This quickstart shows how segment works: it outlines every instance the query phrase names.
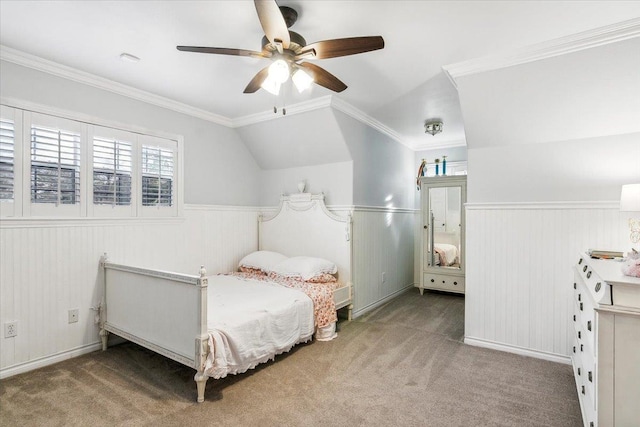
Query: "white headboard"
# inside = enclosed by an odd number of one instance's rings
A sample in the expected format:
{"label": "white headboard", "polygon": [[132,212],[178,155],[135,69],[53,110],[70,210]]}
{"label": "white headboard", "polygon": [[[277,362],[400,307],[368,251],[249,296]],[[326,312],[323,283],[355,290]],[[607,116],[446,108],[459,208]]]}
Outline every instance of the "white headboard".
{"label": "white headboard", "polygon": [[335,262],[338,268],[338,280],[344,284],[351,283],[352,229],[352,220],[351,215],[339,216],[329,211],[326,207],[323,194],[300,193],[281,197],[280,206],[276,213],[272,215],[261,215],[259,219],[259,249],[279,252],[287,256],[310,256],[323,258]]}

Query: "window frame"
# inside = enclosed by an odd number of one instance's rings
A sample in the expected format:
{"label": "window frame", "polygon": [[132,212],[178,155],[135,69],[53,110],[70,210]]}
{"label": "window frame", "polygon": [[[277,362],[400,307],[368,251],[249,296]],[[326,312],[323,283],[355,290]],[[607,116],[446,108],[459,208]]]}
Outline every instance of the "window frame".
{"label": "window frame", "polygon": [[[138,211],[141,216],[159,217],[174,216],[179,215],[179,205],[178,198],[182,192],[176,192],[178,182],[181,181],[178,177],[178,170],[183,169],[178,166],[179,158],[178,146],[176,141],[166,139],[147,135],[139,135],[138,159],[138,181],[139,187],[137,192],[138,204]],[[166,150],[170,150],[173,154],[172,197],[172,205],[168,206],[159,204],[151,206],[143,206],[142,183],[143,178],[142,157],[142,150],[144,146],[151,147],[158,147]]]}
{"label": "window frame", "polygon": [[[42,221],[61,220],[66,223],[70,220],[90,219],[95,220],[132,220],[151,219],[158,217],[164,220],[183,219],[184,211],[184,185],[183,156],[184,138],[179,135],[148,129],[144,127],[101,119],[91,115],[64,110],[13,98],[0,97],[3,118],[14,119],[14,202],[0,203],[0,217],[4,218],[3,225],[9,225],[8,220],[21,222],[28,221],[38,224]],[[71,129],[61,128],[74,131],[80,128],[80,203],[76,205],[47,206],[43,203],[31,203],[31,142],[31,124],[34,119],[42,119],[40,125],[51,127],[57,123],[75,122]],[[137,140],[132,150],[132,210],[125,213],[110,206],[106,209],[94,209],[93,200],[93,139],[89,130],[96,127],[110,129],[116,134],[122,132],[135,136]],[[175,196],[173,207],[147,207],[141,210],[141,167],[138,160],[141,152],[140,138],[153,141],[158,145],[172,149],[174,153],[173,191]]]}
{"label": "window frame", "polygon": [[[137,185],[136,170],[138,138],[138,134],[118,129],[94,125],[89,125],[88,138],[88,144],[90,145],[91,153],[89,165],[88,181],[89,191],[88,210],[90,216],[111,217],[111,216],[122,217],[135,217],[137,214]],[[94,204],[94,137],[110,138],[131,144],[131,201],[129,205],[110,205]]]}
{"label": "window frame", "polygon": [[13,154],[13,201],[0,201],[0,217],[18,217],[22,216],[22,179],[23,159],[22,150],[23,114],[22,110],[4,105],[0,105],[0,115],[3,119],[12,121],[14,129]]}
{"label": "window frame", "polygon": [[[87,212],[86,202],[87,198],[87,148],[86,144],[87,136],[86,125],[81,122],[51,115],[25,111],[23,115],[24,120],[23,127],[23,154],[24,158],[23,181],[23,211],[26,216],[48,216],[85,217]],[[33,126],[39,126],[56,129],[61,129],[79,134],[79,185],[78,202],[73,204],[34,203],[31,199],[31,170],[33,166],[31,156],[31,130]]]}

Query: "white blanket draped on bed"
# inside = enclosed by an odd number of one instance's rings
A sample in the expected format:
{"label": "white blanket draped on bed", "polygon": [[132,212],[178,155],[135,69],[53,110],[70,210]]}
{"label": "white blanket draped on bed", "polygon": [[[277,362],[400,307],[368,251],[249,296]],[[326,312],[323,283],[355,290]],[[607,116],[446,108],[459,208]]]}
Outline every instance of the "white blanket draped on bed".
{"label": "white blanket draped on bed", "polygon": [[227,276],[209,276],[208,293],[208,314],[209,346],[211,350],[207,358],[205,374],[213,378],[222,378],[229,374],[241,373],[273,358],[278,354],[289,351],[296,344],[310,340],[314,331],[314,310],[312,300],[299,290],[283,287],[279,285]]}

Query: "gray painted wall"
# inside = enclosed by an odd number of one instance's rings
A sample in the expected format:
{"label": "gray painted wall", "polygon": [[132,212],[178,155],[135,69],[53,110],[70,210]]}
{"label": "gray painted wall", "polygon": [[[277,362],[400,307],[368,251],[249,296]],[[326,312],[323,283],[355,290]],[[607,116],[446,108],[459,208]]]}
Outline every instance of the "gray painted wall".
{"label": "gray painted wall", "polygon": [[353,159],[353,205],[366,206],[405,208],[415,208],[413,187],[414,175],[413,167],[414,161],[414,152],[387,136],[357,120],[339,111],[333,111],[335,117]]}
{"label": "gray painted wall", "polygon": [[198,204],[241,205],[258,205],[260,187],[254,184],[260,180],[260,169],[242,141],[234,130],[217,124],[158,107],[117,94],[7,62],[1,61],[0,66],[0,96],[18,99],[59,109],[90,115],[100,119],[184,136],[184,203]]}
{"label": "gray painted wall", "polygon": [[260,183],[260,206],[274,206],[278,204],[280,195],[298,192],[297,184],[301,181],[306,181],[306,192],[317,193],[325,193],[325,201],[327,205],[353,205],[353,161],[346,162],[334,163],[320,165],[268,170],[262,171]]}
{"label": "gray painted wall", "polygon": [[640,51],[640,38],[627,40],[525,64],[458,78],[458,84],[467,133],[469,182],[468,202],[568,201],[618,200],[621,184],[640,181],[640,55],[632,54]]}

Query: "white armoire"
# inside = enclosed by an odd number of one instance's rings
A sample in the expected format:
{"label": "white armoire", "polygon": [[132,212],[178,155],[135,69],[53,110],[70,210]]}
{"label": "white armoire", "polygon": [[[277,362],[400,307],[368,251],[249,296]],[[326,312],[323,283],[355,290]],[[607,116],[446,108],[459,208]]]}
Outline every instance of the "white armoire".
{"label": "white armoire", "polygon": [[420,178],[421,212],[420,281],[418,285],[421,295],[425,289],[445,291],[463,294],[465,289],[465,274],[464,269],[465,247],[465,229],[464,206],[466,199],[466,176],[438,176]]}

